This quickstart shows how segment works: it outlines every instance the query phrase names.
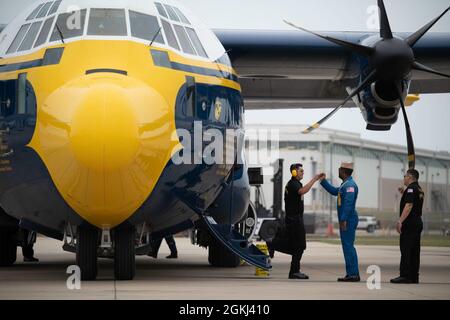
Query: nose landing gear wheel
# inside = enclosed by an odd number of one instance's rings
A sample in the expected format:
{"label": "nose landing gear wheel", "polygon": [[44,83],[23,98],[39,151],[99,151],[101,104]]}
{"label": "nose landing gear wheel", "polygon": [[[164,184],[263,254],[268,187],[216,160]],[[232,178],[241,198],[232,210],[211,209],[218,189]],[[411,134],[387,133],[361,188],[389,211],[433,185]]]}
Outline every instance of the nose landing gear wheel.
{"label": "nose landing gear wheel", "polygon": [[114,262],[114,268],[115,276],[116,280],[131,280],[134,278],[135,274],[135,230],[134,226],[130,226],[119,226],[115,231],[114,235],[115,239]]}
{"label": "nose landing gear wheel", "polygon": [[12,265],[15,263],[17,255],[17,247],[16,242],[14,237],[16,230],[15,228],[5,227],[1,227],[0,230],[0,267],[7,267]]}
{"label": "nose landing gear wheel", "polygon": [[76,256],[77,265],[80,267],[81,273],[81,279],[86,281],[95,280],[97,276],[97,270],[98,272],[97,263],[98,237],[98,229],[92,226],[80,226],[78,229],[78,234]]}

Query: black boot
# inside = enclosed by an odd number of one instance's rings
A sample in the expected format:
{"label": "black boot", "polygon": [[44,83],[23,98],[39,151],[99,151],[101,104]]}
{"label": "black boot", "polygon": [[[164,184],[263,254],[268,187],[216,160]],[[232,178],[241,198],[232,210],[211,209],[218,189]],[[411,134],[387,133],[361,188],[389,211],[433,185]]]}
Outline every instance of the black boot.
{"label": "black boot", "polygon": [[290,273],[289,275],[289,279],[298,279],[305,280],[309,279],[309,276],[301,272],[296,272],[298,273]]}
{"label": "black boot", "polygon": [[32,256],[30,257],[24,257],[24,262],[39,262],[39,259],[36,258]]}
{"label": "black boot", "polygon": [[404,277],[398,277],[393,279],[392,280],[391,278],[390,283],[397,284],[410,284],[414,282],[409,279]]}
{"label": "black boot", "polygon": [[346,276],[342,278],[338,278],[338,282],[360,282],[360,280],[361,280],[359,275],[354,276],[350,276],[346,275]]}

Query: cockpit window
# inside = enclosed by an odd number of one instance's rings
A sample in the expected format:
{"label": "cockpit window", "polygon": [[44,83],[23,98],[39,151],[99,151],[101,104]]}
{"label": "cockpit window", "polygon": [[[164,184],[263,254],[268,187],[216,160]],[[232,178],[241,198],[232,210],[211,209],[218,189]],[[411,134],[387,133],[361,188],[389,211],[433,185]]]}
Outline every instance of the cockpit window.
{"label": "cockpit window", "polygon": [[46,16],[48,11],[50,8],[53,2],[47,2],[41,9],[36,17],[37,18],[41,18]]}
{"label": "cockpit window", "polygon": [[196,50],[198,54],[199,55],[203,57],[208,58],[208,56],[197,34],[195,30],[191,28],[187,27],[186,26],[186,30]]}
{"label": "cockpit window", "polygon": [[131,32],[131,36],[151,41],[154,39],[155,42],[159,43],[164,44],[164,42],[158,21],[158,19],[154,16],[149,15],[137,12],[130,10],[129,12],[130,18]]}
{"label": "cockpit window", "polygon": [[65,13],[59,14],[49,42],[61,40],[61,36],[59,30],[64,38],[65,39],[81,36],[83,35],[84,28],[86,15],[86,9],[82,9],[84,10]]}
{"label": "cockpit window", "polygon": [[231,61],[227,53],[226,52],[221,56],[223,57],[221,57],[214,62],[219,63],[226,65],[230,67],[232,67]]}
{"label": "cockpit window", "polygon": [[21,44],[18,50],[19,51],[23,51],[31,49],[32,46],[34,42],[42,24],[42,21],[40,21],[32,24],[27,34]]}
{"label": "cockpit window", "polygon": [[23,39],[30,26],[30,23],[23,25],[20,29],[12,43],[6,53],[8,54],[11,53],[15,52],[17,50]]}
{"label": "cockpit window", "polygon": [[39,12],[40,10],[44,5],[44,3],[41,4],[33,11],[32,12],[27,18],[26,21],[27,19],[27,21],[35,18]]}
{"label": "cockpit window", "polygon": [[88,30],[87,35],[98,35],[121,36],[127,36],[127,31],[125,13],[125,9],[91,9],[90,14]]}
{"label": "cockpit window", "polygon": [[168,5],[164,5],[165,9],[166,7],[167,13],[168,13],[171,20],[179,22],[180,20],[175,12],[172,7]]}
{"label": "cockpit window", "polygon": [[38,37],[34,46],[35,47],[37,47],[45,43],[47,39],[52,25],[54,20],[54,16],[52,17],[47,19],[44,24]]}
{"label": "cockpit window", "polygon": [[180,21],[186,24],[190,24],[189,20],[186,17],[177,7],[172,7],[176,12],[178,15],[178,17],[182,20]]}
{"label": "cockpit window", "polygon": [[48,14],[49,15],[50,15],[56,12],[58,9],[61,3],[61,0],[59,0],[55,2],[51,8]]}
{"label": "cockpit window", "polygon": [[174,25],[175,31],[177,35],[181,45],[183,52],[195,55],[196,53],[188,37],[186,32],[183,27],[178,25]]}
{"label": "cockpit window", "polygon": [[165,9],[164,8],[161,3],[155,2],[155,4],[160,15],[166,18],[169,18],[167,14]]}
{"label": "cockpit window", "polygon": [[180,50],[176,37],[172,28],[170,24],[164,20],[161,20],[166,36],[169,46],[170,46],[176,49],[176,50]]}

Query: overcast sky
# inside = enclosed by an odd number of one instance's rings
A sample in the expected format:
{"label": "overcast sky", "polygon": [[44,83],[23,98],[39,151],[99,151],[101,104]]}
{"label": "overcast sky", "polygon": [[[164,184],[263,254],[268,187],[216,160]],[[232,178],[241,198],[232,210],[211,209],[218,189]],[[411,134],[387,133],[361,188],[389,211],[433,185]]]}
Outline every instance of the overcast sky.
{"label": "overcast sky", "polygon": [[[288,29],[281,21],[285,19],[290,20],[307,28],[315,30],[342,31],[366,31],[370,26],[370,7],[375,4],[376,0],[315,0],[311,1],[291,0],[180,0],[200,17],[212,28]],[[450,94],[422,95],[420,101],[408,110],[416,146],[421,148],[450,151]],[[449,0],[385,0],[387,10],[393,31],[413,32],[441,13],[449,4]],[[366,125],[358,109],[346,109],[339,112],[325,127],[360,133],[363,138],[403,145],[406,141],[402,117],[389,133],[385,133],[365,131]],[[266,111],[246,111],[246,123],[310,124],[325,115],[330,110],[288,110]],[[8,23],[20,10],[36,0],[0,0],[0,23]],[[430,31],[450,31],[450,12]]]}

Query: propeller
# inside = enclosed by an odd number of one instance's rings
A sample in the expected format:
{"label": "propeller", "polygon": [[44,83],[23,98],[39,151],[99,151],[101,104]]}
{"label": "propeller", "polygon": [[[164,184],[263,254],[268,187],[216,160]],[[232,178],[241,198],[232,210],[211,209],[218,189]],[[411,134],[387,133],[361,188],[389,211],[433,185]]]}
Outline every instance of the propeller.
{"label": "propeller", "polygon": [[385,7],[383,0],[378,0],[379,13],[380,25],[380,37],[383,39],[392,39],[393,37],[389,21]]}
{"label": "propeller", "polygon": [[329,36],[325,36],[317,33],[298,26],[297,26],[291,22],[284,20],[283,21],[283,22],[295,28],[308,33],[312,34],[328,41],[332,42],[345,48],[353,52],[356,52],[366,56],[369,56],[375,52],[373,48],[353,43],[338,39]]}
{"label": "propeller", "polygon": [[318,128],[338,111],[351,99],[371,83],[373,82],[376,77],[376,71],[374,70],[368,75],[364,81],[362,81],[360,85],[350,93],[348,97],[337,107],[331,112],[319,121],[303,131],[305,134],[310,132]]}
{"label": "propeller", "polygon": [[402,111],[404,119],[406,134],[407,140],[408,162],[409,169],[415,169],[415,151],[413,139],[409,122],[406,111],[404,100],[403,100],[401,84],[397,84],[396,86],[397,92],[401,106]]}
{"label": "propeller", "polygon": [[443,13],[431,21],[406,39],[406,41],[410,47],[413,47],[426,33],[433,25],[437,22],[450,10],[450,5]]}
{"label": "propeller", "polygon": [[422,71],[434,74],[445,77],[450,77],[450,75],[445,74],[437,71],[420,63],[416,61],[415,61],[412,66],[414,70]]}
{"label": "propeller", "polygon": [[308,133],[318,128],[335,114],[351,99],[373,83],[380,80],[392,84],[398,92],[399,99],[405,121],[408,145],[408,159],[410,167],[414,165],[414,148],[412,136],[404,105],[404,99],[401,93],[402,88],[397,85],[408,77],[413,69],[419,71],[450,78],[450,75],[439,72],[416,61],[413,49],[414,45],[450,10],[450,6],[433,20],[405,39],[401,39],[393,36],[385,6],[383,0],[378,0],[380,27],[380,40],[371,47],[346,41],[314,32],[298,26],[288,21],[283,21],[287,24],[302,31],[307,32],[328,41],[338,45],[345,49],[357,54],[361,55],[367,58],[369,63],[368,67],[370,71],[369,75],[358,85],[340,105],[322,119],[305,130],[304,133]]}

